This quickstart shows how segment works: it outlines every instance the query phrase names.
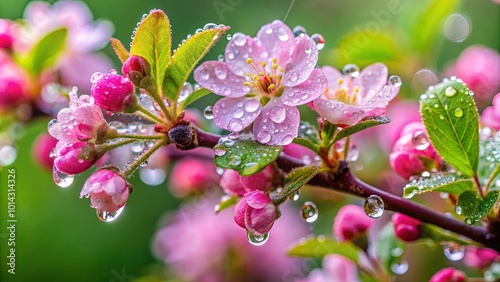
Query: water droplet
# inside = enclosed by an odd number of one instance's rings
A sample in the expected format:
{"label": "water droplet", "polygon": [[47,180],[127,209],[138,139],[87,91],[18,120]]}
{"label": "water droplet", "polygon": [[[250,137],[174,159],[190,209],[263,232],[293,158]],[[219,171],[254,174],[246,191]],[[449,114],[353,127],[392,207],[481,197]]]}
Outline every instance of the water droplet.
{"label": "water droplet", "polygon": [[358,66],[354,64],[347,64],[347,65],[343,67],[342,72],[345,75],[347,75],[351,77],[351,78],[355,78],[359,76],[360,72],[360,70]]}
{"label": "water droplet", "polygon": [[145,146],[143,142],[139,141],[136,141],[131,144],[130,149],[133,153],[141,153],[145,148]]}
{"label": "water droplet", "polygon": [[458,206],[455,207],[455,211],[457,215],[461,215],[462,214],[462,210],[461,206],[456,205]]}
{"label": "water droplet", "polygon": [[217,156],[224,156],[226,154],[227,150],[225,147],[221,146],[217,146],[215,147],[214,148],[214,154]]}
{"label": "water droplet", "polygon": [[111,222],[117,219],[121,214],[124,208],[124,206],[120,208],[117,211],[113,212],[97,211],[96,209],[96,214],[98,218],[98,219],[104,222]]}
{"label": "water droplet", "polygon": [[227,71],[224,67],[220,66],[216,66],[214,69],[214,72],[217,78],[221,80],[222,80],[226,79],[227,75]]}
{"label": "water droplet", "polygon": [[242,160],[241,159],[238,155],[230,155],[228,159],[228,164],[232,166],[236,166],[240,165]]}
{"label": "water droplet", "polygon": [[278,38],[282,41],[287,41],[289,38],[288,32],[282,27],[280,27],[277,32]]}
{"label": "water droplet", "polygon": [[403,253],[404,252],[403,248],[397,247],[392,249],[391,250],[391,255],[394,257],[400,257]]}
{"label": "water droplet", "polygon": [[463,116],[464,113],[462,108],[456,108],[454,111],[454,116],[459,118]]}
{"label": "water droplet", "polygon": [[256,136],[256,140],[260,143],[264,144],[269,142],[271,139],[271,134],[267,131],[262,131]]}
{"label": "water droplet", "polygon": [[450,243],[443,246],[443,252],[446,258],[451,261],[458,261],[462,259],[465,255],[465,247],[459,245],[459,244],[454,243]]}
{"label": "water droplet", "polygon": [[357,146],[358,145],[352,144],[351,145],[347,155],[345,159],[349,162],[353,162],[357,160],[359,156],[359,150]]}
{"label": "water droplet", "polygon": [[100,72],[96,72],[91,75],[90,82],[93,84],[97,83],[103,76],[104,75]]}
{"label": "water droplet", "polygon": [[52,174],[55,184],[62,188],[66,188],[70,186],[73,182],[74,178],[74,175],[70,175],[62,172],[58,170],[54,165]]}
{"label": "water droplet", "polygon": [[217,58],[218,61],[223,62],[224,60],[224,55],[223,54],[219,54]]}
{"label": "water droplet", "polygon": [[446,88],[445,92],[445,96],[449,97],[453,97],[457,92],[458,91],[454,88],[450,86]]}
{"label": "water droplet", "polygon": [[0,165],[5,166],[11,165],[16,159],[17,157],[17,151],[15,147],[8,145],[6,146],[0,147]]}
{"label": "water droplet", "polygon": [[227,34],[226,39],[230,41],[232,38],[232,34]]}
{"label": "water droplet", "polygon": [[316,206],[313,202],[309,201],[306,201],[302,206],[301,211],[301,215],[304,220],[309,223],[315,222],[317,220],[318,216],[318,210]]}
{"label": "water droplet", "polygon": [[231,132],[228,136],[229,139],[235,140],[239,138],[239,133],[237,132]]}
{"label": "water droplet", "polygon": [[298,74],[296,73],[292,73],[290,77],[290,80],[294,82],[295,80],[296,82],[298,78]]}
{"label": "water droplet", "polygon": [[269,116],[272,121],[276,123],[280,123],[284,121],[286,116],[286,112],[284,107],[280,106],[273,106],[269,111]]}
{"label": "water droplet", "polygon": [[300,195],[301,195],[300,189],[297,190],[293,193],[288,196],[289,200],[294,201],[298,201],[300,199]]}
{"label": "water droplet", "polygon": [[285,135],[282,139],[281,143],[284,145],[288,145],[289,144],[293,141],[294,137],[291,135]]}
{"label": "water droplet", "polygon": [[229,123],[229,130],[233,132],[239,132],[244,129],[243,124],[240,119],[233,118],[235,119],[231,119],[231,121]]}
{"label": "water droplet", "polygon": [[238,119],[243,117],[244,113],[244,110],[241,108],[236,108],[233,113],[233,117]]}
{"label": "water droplet", "polygon": [[213,113],[213,106],[207,106],[204,110],[204,117],[209,120],[214,118]]}
{"label": "water droplet", "polygon": [[166,179],[167,175],[164,169],[158,168],[154,169],[146,168],[141,168],[139,172],[139,174],[141,181],[148,185],[152,186],[156,186],[162,184]]}
{"label": "water droplet", "polygon": [[247,40],[247,36],[244,34],[239,32],[234,34],[231,42],[233,42],[236,46],[240,46],[240,47],[245,45]]}
{"label": "water droplet", "polygon": [[441,199],[448,199],[449,197],[449,193],[443,192],[439,194]]}
{"label": "water droplet", "polygon": [[439,119],[444,120],[444,116],[443,115],[439,115]]}
{"label": "water droplet", "polygon": [[148,165],[148,161],[143,161],[145,162],[140,163],[140,167],[146,167]]}
{"label": "water droplet", "polygon": [[258,109],[260,104],[259,100],[255,99],[250,99],[246,101],[244,107],[245,111],[249,112],[250,113],[254,112]]}
{"label": "water droplet", "polygon": [[391,75],[393,76],[390,76],[388,80],[388,84],[393,87],[397,87],[401,86],[402,82],[400,77],[395,75]]}
{"label": "water droplet", "polygon": [[468,38],[470,34],[471,30],[471,23],[469,19],[465,15],[456,13],[458,14],[452,14],[445,20],[444,25],[444,34],[449,41],[458,42],[462,42]]}
{"label": "water droplet", "polygon": [[250,243],[255,246],[261,246],[265,244],[269,238],[269,232],[263,235],[255,235],[247,231],[247,238],[249,242]]}
{"label": "water droplet", "polygon": [[299,26],[294,27],[292,31],[293,31],[294,34],[297,38],[297,36],[301,36],[307,34],[307,33],[306,29],[302,26],[298,25]]}
{"label": "water droplet", "polygon": [[118,121],[113,121],[109,122],[109,124],[110,127],[116,129],[118,133],[122,134],[126,133],[127,129],[126,125],[122,122]]}
{"label": "water droplet", "polygon": [[378,218],[383,215],[384,209],[384,203],[382,199],[379,196],[375,195],[371,195],[365,200],[364,205],[364,210],[367,215],[372,218]]}
{"label": "water droplet", "polygon": [[404,261],[400,262],[402,263],[394,263],[391,265],[391,269],[394,274],[402,275],[403,274],[407,272],[409,268],[409,266],[408,262]]}
{"label": "water droplet", "polygon": [[414,132],[412,138],[412,142],[416,149],[419,150],[423,150],[427,149],[430,145],[429,139],[428,138],[426,132],[422,130],[419,130]]}
{"label": "water droplet", "polygon": [[203,30],[214,29],[212,28],[217,28],[217,24],[213,23],[207,23],[203,28]]}
{"label": "water droplet", "polygon": [[322,35],[317,33],[311,35],[311,39],[316,43],[316,47],[318,50],[322,50],[324,48],[325,42],[325,41]]}

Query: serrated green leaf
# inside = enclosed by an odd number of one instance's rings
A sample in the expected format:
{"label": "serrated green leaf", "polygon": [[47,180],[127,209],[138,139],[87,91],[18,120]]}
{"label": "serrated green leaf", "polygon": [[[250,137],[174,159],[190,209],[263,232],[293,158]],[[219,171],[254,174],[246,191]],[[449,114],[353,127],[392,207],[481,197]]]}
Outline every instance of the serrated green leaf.
{"label": "serrated green leaf", "polygon": [[221,211],[231,207],[237,203],[238,201],[238,196],[230,196],[232,197],[223,198],[215,207],[215,212],[218,213]]}
{"label": "serrated green leaf", "polygon": [[312,125],[308,122],[302,121],[301,120],[298,132],[298,137],[294,138],[293,143],[298,144],[310,149],[316,153],[321,142],[318,135],[318,130]]}
{"label": "serrated green leaf", "polygon": [[424,124],[430,139],[434,147],[443,158],[447,162],[464,175],[472,177],[475,175],[478,168],[479,150],[479,140],[478,117],[477,108],[468,88],[461,82],[451,80],[437,85],[427,91],[420,101],[420,109]]}
{"label": "serrated green leaf", "polygon": [[115,38],[111,38],[110,41],[112,47],[114,51],[122,63],[126,61],[130,56],[130,54],[126,49],[120,40],[119,40]]}
{"label": "serrated green leaf", "polygon": [[477,193],[473,191],[466,191],[459,196],[457,203],[457,208],[464,217],[464,222],[469,225],[473,225],[479,222],[486,216],[496,203],[498,199],[499,191],[492,191],[486,195],[482,200]]}
{"label": "serrated green leaf", "polygon": [[390,267],[396,262],[400,261],[406,245],[401,241],[397,239],[394,233],[394,228],[391,222],[390,222],[384,226],[377,239],[376,251],[377,255],[381,262],[388,272],[392,272]]}
{"label": "serrated green leaf", "polygon": [[134,38],[132,41],[130,52],[133,55],[143,56],[149,63],[151,67],[151,80],[158,90],[162,89],[162,85],[165,74],[171,55],[171,32],[169,19],[163,11],[159,10],[153,10],[140,24],[136,31]]}
{"label": "serrated green leaf", "polygon": [[358,132],[363,130],[377,125],[386,124],[390,122],[390,119],[386,116],[376,116],[372,117],[369,117],[365,118],[356,124],[348,127],[338,132],[336,136],[335,137],[334,142]]}
{"label": "serrated green leaf", "polygon": [[276,160],[283,148],[283,146],[276,146],[264,145],[252,140],[238,140],[223,139],[214,147],[215,155],[215,162],[217,166],[230,169],[237,170],[241,176],[246,176],[257,173]]}
{"label": "serrated green leaf", "polygon": [[179,109],[179,111],[181,111],[194,102],[199,99],[211,93],[212,92],[206,89],[202,88],[200,89],[195,91],[189,94],[186,98],[186,99],[181,102]]}
{"label": "serrated green leaf", "polygon": [[319,172],[319,168],[313,165],[309,166],[305,166],[296,168],[291,171],[290,172],[285,179],[285,185],[282,191],[280,197],[285,198],[292,194],[306,184]]}
{"label": "serrated green leaf", "polygon": [[58,28],[48,33],[37,42],[32,48],[25,58],[21,59],[23,65],[25,65],[30,72],[36,75],[38,75],[42,70],[55,64],[66,44],[66,40],[68,32],[66,28]]}
{"label": "serrated green leaf", "polygon": [[456,173],[448,173],[438,172],[433,174],[429,177],[421,177],[410,182],[404,188],[404,198],[411,198],[415,195],[430,192],[444,192],[452,194],[458,195],[466,191],[471,190],[475,187],[475,183],[473,179],[460,175]]}
{"label": "serrated green leaf", "polygon": [[325,256],[331,254],[336,254],[341,255],[355,263],[359,262],[358,261],[358,254],[361,250],[359,248],[350,242],[338,242],[331,239],[325,238],[313,238],[300,242],[293,246],[288,250],[288,254],[290,255],[302,257],[323,258]]}
{"label": "serrated green leaf", "polygon": [[183,86],[186,81],[198,62],[223,35],[230,27],[222,27],[205,30],[195,34],[189,38],[176,50],[168,67],[163,84],[163,92],[166,97],[176,102]]}

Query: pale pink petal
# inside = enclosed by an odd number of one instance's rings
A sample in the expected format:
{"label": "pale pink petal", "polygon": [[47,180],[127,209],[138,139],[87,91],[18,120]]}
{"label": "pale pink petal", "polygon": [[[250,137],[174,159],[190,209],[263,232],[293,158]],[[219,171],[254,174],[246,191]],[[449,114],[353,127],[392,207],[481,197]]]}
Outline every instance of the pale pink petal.
{"label": "pale pink petal", "polygon": [[87,53],[85,54],[69,54],[61,60],[59,71],[63,85],[77,86],[80,91],[84,93],[90,93],[91,86],[90,79],[91,75],[96,72],[106,73],[111,69],[113,65],[110,59],[102,54],[98,53]]}
{"label": "pale pink petal", "polygon": [[[271,23],[263,26],[261,28],[258,32],[256,38],[259,39],[262,44],[266,49],[270,57],[275,57],[283,51],[288,47],[288,43],[294,40],[294,35],[288,26],[279,20],[276,20]],[[279,65],[284,68],[287,62],[278,60]]]}
{"label": "pale pink petal", "polygon": [[46,2],[38,1],[34,1],[29,3],[28,3],[25,9],[24,14],[24,18],[31,24],[38,27],[42,25],[47,23],[50,19],[49,15],[50,11],[50,4]]}
{"label": "pale pink petal", "polygon": [[294,49],[291,55],[290,61],[286,67],[283,79],[283,85],[290,87],[295,86],[305,81],[309,76],[315,67],[318,59],[318,51],[316,47],[316,43],[310,38],[306,36],[295,37],[293,43]]}
{"label": "pale pink petal", "polygon": [[248,231],[253,234],[258,235],[263,235],[267,233],[272,227],[276,218],[276,208],[273,203],[268,203],[265,207],[258,209],[252,209],[250,208],[245,211],[245,224]]}
{"label": "pale pink petal", "polygon": [[265,60],[267,63],[268,54],[264,46],[257,40],[241,33],[236,33],[226,47],[225,52],[225,59],[228,64],[229,68],[235,75],[239,76],[243,76],[247,73],[255,74],[256,72],[252,65],[248,64],[247,61],[248,58],[252,58],[255,63],[259,65]]}
{"label": "pale pink petal", "polygon": [[321,69],[327,78],[328,82],[328,87],[331,91],[335,90],[339,88],[339,83],[338,83],[340,79],[343,79],[343,76],[341,72],[335,68],[330,66],[323,66]]}
{"label": "pale pink petal", "polygon": [[214,123],[220,128],[235,132],[239,132],[252,123],[260,113],[262,108],[258,98],[248,98],[243,97],[239,98],[222,98],[213,106]]}
{"label": "pale pink petal", "polygon": [[321,70],[315,68],[307,80],[296,86],[288,88],[285,88],[284,92],[281,98],[282,103],[289,106],[293,106],[302,105],[312,101],[319,97],[326,89],[327,85],[327,79]]}
{"label": "pale pink petal", "polygon": [[53,14],[57,15],[58,19],[60,23],[69,27],[79,27],[87,24],[93,20],[92,13],[84,2],[74,1],[61,1],[54,4],[52,10]]}
{"label": "pale pink petal", "polygon": [[[500,113],[496,113],[494,108],[495,107],[491,106],[484,110],[481,116],[481,120],[483,124],[491,128],[498,130],[500,130]],[[500,97],[500,94],[496,96]]]}
{"label": "pale pink petal", "polygon": [[334,100],[320,99],[313,100],[315,110],[321,117],[326,118],[330,122],[337,125],[350,125],[354,124],[360,120],[364,116],[365,112],[362,108],[358,106],[348,105],[338,101]]}
{"label": "pale pink petal", "polygon": [[243,198],[239,200],[235,207],[234,212],[234,220],[240,227],[245,228],[245,221],[244,216],[245,218],[245,212],[248,207],[247,203],[245,198]]}
{"label": "pale pink petal", "polygon": [[245,194],[244,198],[246,199],[247,204],[251,207],[255,209],[261,209],[271,202],[270,198],[263,192],[261,191],[253,191]]}
{"label": "pale pink petal", "polygon": [[300,122],[300,112],[296,107],[286,106],[278,99],[272,99],[262,110],[261,114],[255,119],[253,131],[257,141],[263,144],[274,145],[285,145],[290,144],[297,135]]}
{"label": "pale pink petal", "polygon": [[194,72],[194,79],[203,87],[219,95],[229,97],[241,97],[245,95],[250,91],[250,87],[244,86],[245,78],[240,76],[237,76],[230,71],[227,63],[216,61],[207,61],[200,65]]}
{"label": "pale pink petal", "polygon": [[387,68],[384,64],[380,63],[375,63],[364,68],[358,77],[354,79],[353,86],[359,86],[359,98],[363,99],[367,97],[371,96],[379,91],[383,86],[387,84],[387,78],[388,72]]}
{"label": "pale pink petal", "polygon": [[[365,98],[362,102],[362,107],[367,114],[375,110],[375,113],[385,112],[385,109],[393,97],[394,93],[393,91],[393,87],[389,86],[390,85],[385,85],[377,92]],[[398,90],[399,92],[399,87]]]}

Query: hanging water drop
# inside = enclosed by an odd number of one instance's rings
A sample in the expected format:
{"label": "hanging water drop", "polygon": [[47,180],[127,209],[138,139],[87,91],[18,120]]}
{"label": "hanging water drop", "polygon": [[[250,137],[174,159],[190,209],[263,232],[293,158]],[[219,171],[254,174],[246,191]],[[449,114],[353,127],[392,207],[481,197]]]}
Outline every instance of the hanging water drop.
{"label": "hanging water drop", "polygon": [[454,243],[450,243],[443,246],[443,252],[446,258],[451,261],[458,261],[462,259],[465,255],[465,247],[458,245],[460,244]]}
{"label": "hanging water drop", "polygon": [[322,35],[317,33],[312,35],[311,34],[311,38],[316,44],[316,48],[319,50],[323,49],[325,44],[325,41]]}
{"label": "hanging water drop", "polygon": [[232,39],[231,42],[233,42],[235,45],[240,47],[245,45],[247,40],[247,36],[244,34],[239,32],[234,34]]}
{"label": "hanging water drop", "polygon": [[352,144],[345,159],[348,162],[352,162],[356,161],[359,157],[359,150],[357,146],[358,145]]}
{"label": "hanging water drop", "polygon": [[228,136],[229,139],[234,140],[238,139],[239,137],[239,133],[237,132],[231,132]]}
{"label": "hanging water drop", "polygon": [[165,170],[164,170],[160,168],[152,169],[145,167],[147,168],[141,168],[139,172],[139,174],[141,181],[148,185],[152,186],[156,186],[162,184],[166,179],[167,174],[166,174]]}
{"label": "hanging water drop", "polygon": [[226,38],[228,38],[226,39],[230,41],[232,38],[232,34],[227,34]]}
{"label": "hanging water drop", "polygon": [[223,54],[219,54],[217,58],[218,61],[223,62],[224,60],[224,55]]}
{"label": "hanging water drop", "polygon": [[103,221],[104,222],[111,222],[117,219],[121,214],[124,208],[124,206],[120,208],[117,211],[113,212],[100,211],[96,210],[96,214],[99,220]]}
{"label": "hanging water drop", "polygon": [[391,265],[391,269],[394,274],[401,275],[407,272],[409,268],[409,266],[408,262],[404,261],[400,262],[402,263],[394,263]]}
{"label": "hanging water drop", "polygon": [[53,179],[56,185],[62,188],[66,188],[70,186],[73,183],[74,179],[74,175],[67,174],[60,171],[54,166],[53,167],[53,171],[52,173]]}
{"label": "hanging water drop", "polygon": [[215,28],[217,28],[217,24],[213,23],[207,23],[203,28],[203,30],[207,30]]}
{"label": "hanging water drop", "polygon": [[450,86],[446,88],[445,92],[445,96],[449,97],[453,97],[457,92],[458,91],[454,88]]}
{"label": "hanging water drop", "polygon": [[294,27],[292,31],[293,31],[293,32],[296,37],[306,35],[307,33],[306,29],[302,26],[298,25],[299,26]]}
{"label": "hanging water drop", "polygon": [[379,196],[375,195],[371,195],[365,200],[364,205],[364,210],[367,215],[372,218],[378,218],[383,215],[384,209],[384,203],[382,199]]}
{"label": "hanging water drop", "polygon": [[301,215],[302,219],[309,223],[312,223],[316,221],[318,217],[318,210],[316,206],[313,202],[309,201],[306,201],[302,206],[301,211]]}
{"label": "hanging water drop", "polygon": [[456,108],[454,111],[454,116],[459,118],[463,116],[464,113],[462,108]]}
{"label": "hanging water drop", "polygon": [[207,106],[204,110],[204,116],[205,118],[210,120],[214,118],[213,113],[213,106]]}
{"label": "hanging water drop", "polygon": [[360,72],[360,70],[358,66],[354,64],[347,64],[347,65],[343,67],[342,72],[345,75],[347,75],[351,77],[351,78],[355,78],[359,76]]}
{"label": "hanging water drop", "polygon": [[294,201],[298,201],[300,199],[300,195],[301,195],[300,189],[297,190],[293,193],[288,196],[289,200]]}
{"label": "hanging water drop", "polygon": [[419,130],[414,132],[412,138],[412,142],[416,149],[419,150],[423,150],[427,149],[430,145],[429,139],[428,138],[426,132],[422,130]]}
{"label": "hanging water drop", "polygon": [[402,82],[400,77],[395,75],[391,75],[393,76],[390,76],[388,80],[388,84],[393,87],[397,87],[401,86]]}
{"label": "hanging water drop", "polygon": [[265,244],[269,238],[269,232],[263,235],[255,235],[248,231],[247,232],[247,238],[249,242],[250,243],[255,246],[261,246]]}

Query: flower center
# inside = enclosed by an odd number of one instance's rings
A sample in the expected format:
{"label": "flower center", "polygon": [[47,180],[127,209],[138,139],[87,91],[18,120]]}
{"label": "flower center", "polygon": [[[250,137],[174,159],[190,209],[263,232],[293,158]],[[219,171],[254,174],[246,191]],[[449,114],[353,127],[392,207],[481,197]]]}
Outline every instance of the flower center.
{"label": "flower center", "polygon": [[283,68],[277,64],[277,59],[273,57],[271,67],[266,68],[267,66],[267,62],[254,62],[253,58],[249,58],[245,61],[255,70],[255,74],[246,73],[246,82],[244,82],[244,85],[252,88],[252,93],[261,95],[265,97],[272,96],[279,97],[283,92],[283,87],[280,87],[283,72],[284,72]]}
{"label": "flower center", "polygon": [[352,87],[352,92],[349,91],[351,80],[350,78],[347,85],[348,86],[342,86],[344,82],[344,78],[342,78],[338,80],[338,89],[336,89],[333,93],[328,89],[326,90],[327,96],[328,99],[332,100],[336,100],[344,103],[350,105],[357,105],[359,102],[357,95],[359,92],[359,87],[357,86]]}

